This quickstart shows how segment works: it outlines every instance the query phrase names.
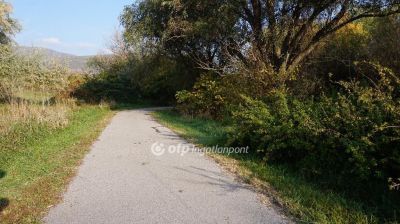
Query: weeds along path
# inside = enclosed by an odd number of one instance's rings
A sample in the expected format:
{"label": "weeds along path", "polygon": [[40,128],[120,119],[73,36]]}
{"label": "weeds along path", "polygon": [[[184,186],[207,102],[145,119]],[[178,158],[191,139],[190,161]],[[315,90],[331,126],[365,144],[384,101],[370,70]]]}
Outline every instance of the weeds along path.
{"label": "weeds along path", "polygon": [[[194,223],[287,223],[288,221],[272,207],[261,203],[257,195],[249,186],[236,182],[233,177],[222,170],[212,161],[203,156],[198,152],[190,152],[182,156],[176,153],[169,153],[167,149],[162,153],[169,145],[190,145],[168,129],[157,123],[149,114],[152,110],[134,110],[120,112],[116,115],[97,141],[79,169],[78,174],[71,183],[66,192],[62,203],[52,208],[45,219],[45,223]],[[156,148],[151,146],[158,143]]]}

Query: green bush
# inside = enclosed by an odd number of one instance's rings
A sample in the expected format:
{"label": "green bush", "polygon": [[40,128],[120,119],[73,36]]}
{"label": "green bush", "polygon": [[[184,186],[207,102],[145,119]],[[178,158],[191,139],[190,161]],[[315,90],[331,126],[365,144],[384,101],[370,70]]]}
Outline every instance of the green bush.
{"label": "green bush", "polygon": [[210,74],[202,74],[190,91],[184,90],[176,93],[177,104],[177,108],[181,113],[192,116],[197,116],[206,118],[221,119],[231,116],[231,112],[243,101],[241,95],[250,96],[256,98],[261,98],[265,95],[265,91],[270,87],[264,85],[266,80],[260,80],[260,77],[255,74],[249,76],[245,76],[241,74],[231,74],[222,76]]}
{"label": "green bush", "polygon": [[321,131],[320,124],[312,119],[312,112],[311,108],[297,100],[292,99],[286,94],[284,90],[272,91],[264,101],[251,99],[251,98],[242,96],[244,103],[240,105],[236,111],[234,111],[232,116],[235,126],[230,138],[231,144],[249,145],[256,153],[260,153],[266,160],[281,161],[294,163],[300,159],[305,157],[306,150],[310,150],[314,143],[315,136]]}
{"label": "green bush", "polygon": [[93,77],[86,77],[84,82],[79,86],[71,91],[72,96],[89,103],[98,103],[104,100],[109,100],[119,102],[133,102],[139,99],[140,97],[138,92],[131,83],[130,78],[126,76],[112,75],[107,73],[103,73],[97,75]]}
{"label": "green bush", "polygon": [[192,87],[197,73],[196,69],[192,64],[188,65],[184,59],[173,59],[166,56],[157,54],[140,56],[136,55],[131,52],[122,52],[109,56],[98,56],[94,57],[90,60],[89,64],[93,70],[93,74],[87,77],[85,81],[74,91],[72,91],[72,95],[88,102],[98,102],[102,100],[110,100],[118,102],[133,102],[145,100],[164,105],[173,103],[175,98],[175,93],[180,90]]}
{"label": "green bush", "polygon": [[232,144],[247,144],[268,161],[282,162],[292,165],[308,176],[323,178],[335,177],[337,184],[362,183],[374,180],[386,183],[389,177],[398,178],[400,173],[400,101],[399,96],[400,80],[389,70],[373,64],[368,64],[370,71],[375,71],[375,80],[369,79],[363,83],[359,81],[339,82],[340,90],[336,94],[329,96],[323,96],[318,99],[301,101],[290,96],[283,90],[272,91],[263,101],[242,97],[244,101],[233,114],[233,119],[235,127],[230,139]]}
{"label": "green bush", "polygon": [[226,109],[226,95],[228,94],[223,87],[220,79],[215,79],[207,75],[202,75],[199,79],[195,84],[191,92],[184,90],[176,93],[177,103],[177,109],[181,112],[187,115],[214,118],[220,118],[225,113]]}

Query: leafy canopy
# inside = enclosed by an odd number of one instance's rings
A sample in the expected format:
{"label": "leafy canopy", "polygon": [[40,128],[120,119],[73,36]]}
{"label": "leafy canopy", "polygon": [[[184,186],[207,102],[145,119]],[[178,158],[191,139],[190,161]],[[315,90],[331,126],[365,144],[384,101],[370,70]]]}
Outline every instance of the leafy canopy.
{"label": "leafy canopy", "polygon": [[196,60],[201,67],[206,69],[225,70],[231,68],[232,62],[239,62],[247,68],[252,68],[257,70],[268,69],[280,73],[285,73],[293,71],[301,64],[326,37],[347,25],[362,18],[371,17],[383,17],[400,12],[399,0],[325,0],[321,1],[297,0],[219,0],[215,1],[197,0],[143,0],[125,8],[121,21],[125,29],[125,37],[128,41],[132,41],[133,37],[140,37],[142,42],[161,49],[171,55],[182,55],[189,56]]}

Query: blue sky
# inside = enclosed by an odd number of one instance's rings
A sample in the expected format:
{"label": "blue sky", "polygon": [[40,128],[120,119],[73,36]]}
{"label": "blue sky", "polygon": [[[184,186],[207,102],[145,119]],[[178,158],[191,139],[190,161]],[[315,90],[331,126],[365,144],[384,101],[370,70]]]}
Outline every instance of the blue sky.
{"label": "blue sky", "polygon": [[107,46],[114,32],[120,28],[118,18],[125,5],[133,4],[134,0],[8,0],[14,7],[13,17],[17,19],[22,26],[22,30],[15,38],[18,44],[26,46],[33,46],[44,47],[63,52],[78,55],[90,55],[107,52]]}

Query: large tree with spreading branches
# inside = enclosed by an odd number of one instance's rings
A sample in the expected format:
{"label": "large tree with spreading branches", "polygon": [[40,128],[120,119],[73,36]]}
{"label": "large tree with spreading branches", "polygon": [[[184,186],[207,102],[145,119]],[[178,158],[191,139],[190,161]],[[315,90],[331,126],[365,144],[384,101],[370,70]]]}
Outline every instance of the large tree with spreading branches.
{"label": "large tree with spreading branches", "polygon": [[143,0],[126,8],[121,18],[122,23],[125,28],[125,36],[129,42],[134,37],[140,37],[143,43],[159,47],[166,53],[172,55],[189,56],[196,60],[201,67],[208,69],[222,69],[230,66],[232,61],[241,62],[245,67],[260,69],[261,66],[279,74],[286,74],[295,71],[320,44],[326,37],[347,25],[360,19],[370,17],[384,17],[400,12],[400,0],[218,0],[214,1],[200,0]]}

